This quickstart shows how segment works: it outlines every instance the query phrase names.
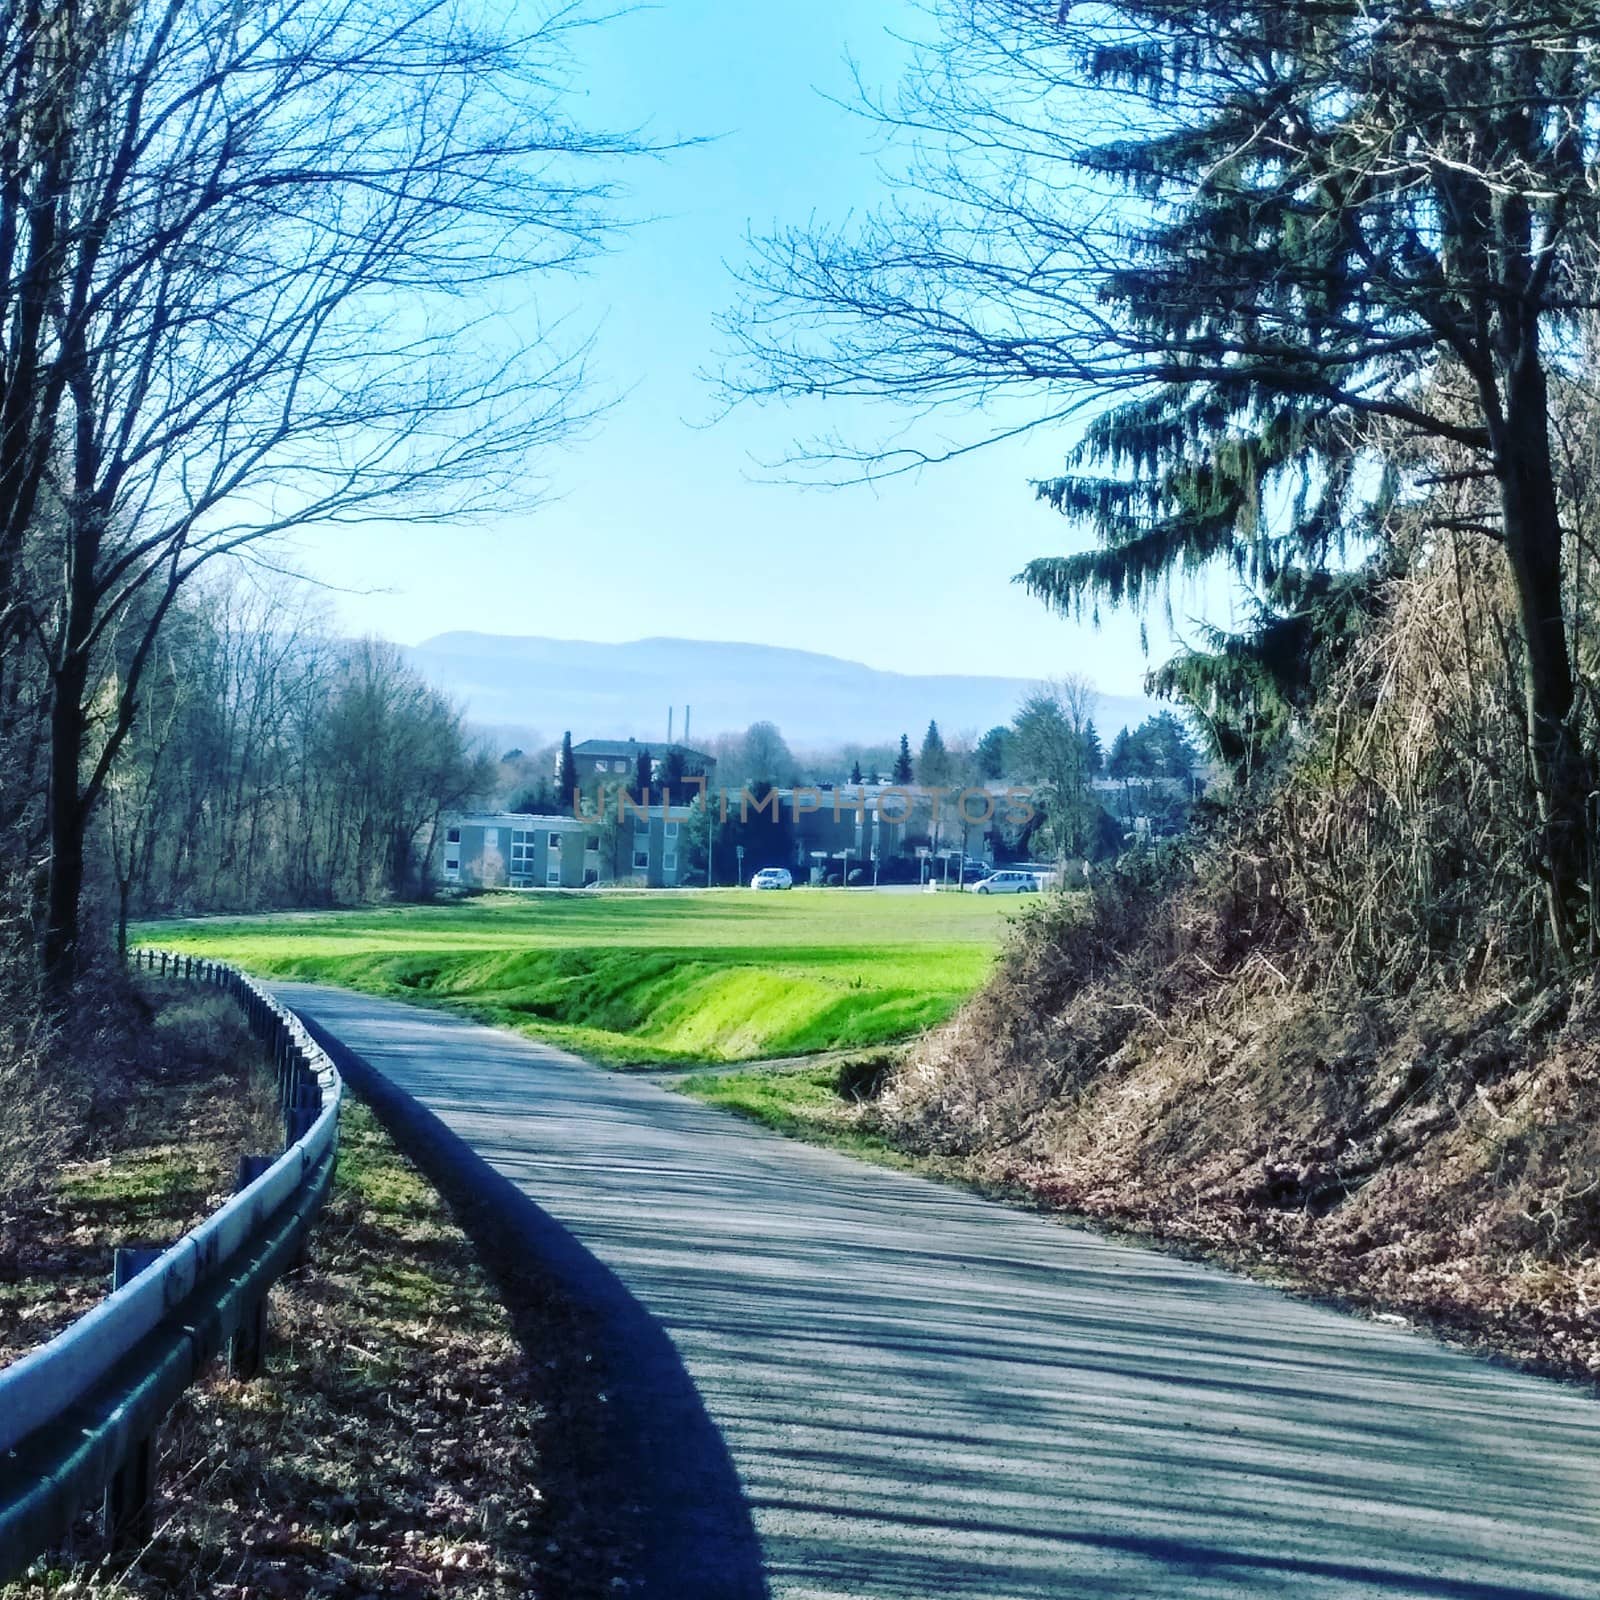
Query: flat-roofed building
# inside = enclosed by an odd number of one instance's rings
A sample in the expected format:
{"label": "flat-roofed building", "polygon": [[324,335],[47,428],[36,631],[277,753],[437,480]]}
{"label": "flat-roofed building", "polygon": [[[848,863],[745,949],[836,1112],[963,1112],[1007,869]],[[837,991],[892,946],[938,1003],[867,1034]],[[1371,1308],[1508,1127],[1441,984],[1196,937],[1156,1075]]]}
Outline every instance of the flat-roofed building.
{"label": "flat-roofed building", "polygon": [[620,825],[606,825],[597,818],[513,813],[477,813],[449,817],[445,822],[441,878],[446,885],[488,889],[578,888],[606,882],[637,881],[652,887],[674,887],[682,880],[686,863],[680,845],[682,818],[665,816],[657,806],[644,818],[629,811]]}

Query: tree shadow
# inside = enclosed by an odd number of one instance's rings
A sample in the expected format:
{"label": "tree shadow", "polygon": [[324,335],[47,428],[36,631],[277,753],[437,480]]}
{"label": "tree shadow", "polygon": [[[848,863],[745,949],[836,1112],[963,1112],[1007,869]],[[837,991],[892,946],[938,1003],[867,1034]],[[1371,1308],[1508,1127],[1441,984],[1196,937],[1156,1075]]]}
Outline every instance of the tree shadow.
{"label": "tree shadow", "polygon": [[444,1196],[499,1292],[530,1363],[548,1378],[541,1449],[552,1497],[550,1538],[566,1547],[556,1565],[568,1575],[562,1593],[626,1594],[641,1600],[764,1600],[768,1593],[760,1545],[731,1456],[669,1336],[612,1272],[510,1180],[496,1171],[440,1119],[306,1015],[301,1019],[405,1153]]}

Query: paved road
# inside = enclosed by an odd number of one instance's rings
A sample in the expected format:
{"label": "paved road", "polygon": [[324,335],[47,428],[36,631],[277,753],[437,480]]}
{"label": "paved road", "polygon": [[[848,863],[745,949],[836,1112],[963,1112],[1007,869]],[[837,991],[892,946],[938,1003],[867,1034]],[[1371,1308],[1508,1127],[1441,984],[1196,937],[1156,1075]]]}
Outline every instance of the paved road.
{"label": "paved road", "polygon": [[1445,1351],[1401,1328],[1349,1318],[1202,1267],[1133,1248],[769,1135],[633,1078],[600,1073],[551,1050],[441,1015],[334,991],[284,986],[292,1005],[420,1101],[507,1180],[506,1225],[549,1254],[635,1356],[615,1403],[628,1416],[656,1503],[647,1592],[696,1599],[1061,1600],[1065,1597],[1600,1597],[1600,1406],[1578,1394]]}

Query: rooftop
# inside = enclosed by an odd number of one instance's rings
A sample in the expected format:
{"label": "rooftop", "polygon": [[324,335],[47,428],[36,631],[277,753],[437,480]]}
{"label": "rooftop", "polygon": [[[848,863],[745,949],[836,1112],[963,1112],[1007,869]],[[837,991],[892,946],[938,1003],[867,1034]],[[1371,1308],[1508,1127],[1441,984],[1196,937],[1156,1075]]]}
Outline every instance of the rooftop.
{"label": "rooftop", "polygon": [[647,750],[656,758],[664,757],[668,752],[678,752],[684,756],[705,762],[714,762],[715,758],[704,752],[675,741],[656,743],[642,742],[631,738],[624,741],[592,739],[573,745],[573,755],[603,758],[636,757],[642,751]]}

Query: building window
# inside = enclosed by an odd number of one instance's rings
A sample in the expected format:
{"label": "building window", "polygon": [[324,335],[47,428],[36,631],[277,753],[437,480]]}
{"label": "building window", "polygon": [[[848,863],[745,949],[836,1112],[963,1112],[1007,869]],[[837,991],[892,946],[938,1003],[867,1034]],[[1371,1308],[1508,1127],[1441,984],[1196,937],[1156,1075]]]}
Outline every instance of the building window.
{"label": "building window", "polygon": [[666,822],[664,831],[666,838],[677,838],[679,830],[679,823],[675,821]]}
{"label": "building window", "polygon": [[559,852],[562,847],[562,834],[558,832],[551,832],[549,835],[549,848],[553,851]]}
{"label": "building window", "polygon": [[546,881],[548,886],[560,886],[562,879],[560,866],[551,866],[547,872],[547,877]]}
{"label": "building window", "polygon": [[489,849],[497,849],[499,844],[499,830],[495,828],[487,828],[484,832],[484,848]]}
{"label": "building window", "polygon": [[676,853],[669,852],[664,855],[663,862],[663,868],[666,873],[675,873],[677,869],[677,858]]}
{"label": "building window", "polygon": [[633,863],[635,871],[643,871],[648,870],[649,861],[648,852],[644,850],[635,850]]}
{"label": "building window", "polygon": [[511,835],[510,866],[513,875],[531,875],[534,870],[534,861],[537,835],[529,831],[513,831]]}
{"label": "building window", "polygon": [[446,842],[452,844],[459,844],[461,840],[461,831],[459,827],[454,827],[447,830]]}
{"label": "building window", "polygon": [[588,835],[585,839],[585,850],[587,853],[598,854],[601,847],[601,840],[599,835]]}
{"label": "building window", "polygon": [[596,760],[594,769],[598,772],[606,772],[610,770],[610,763],[605,760]]}

